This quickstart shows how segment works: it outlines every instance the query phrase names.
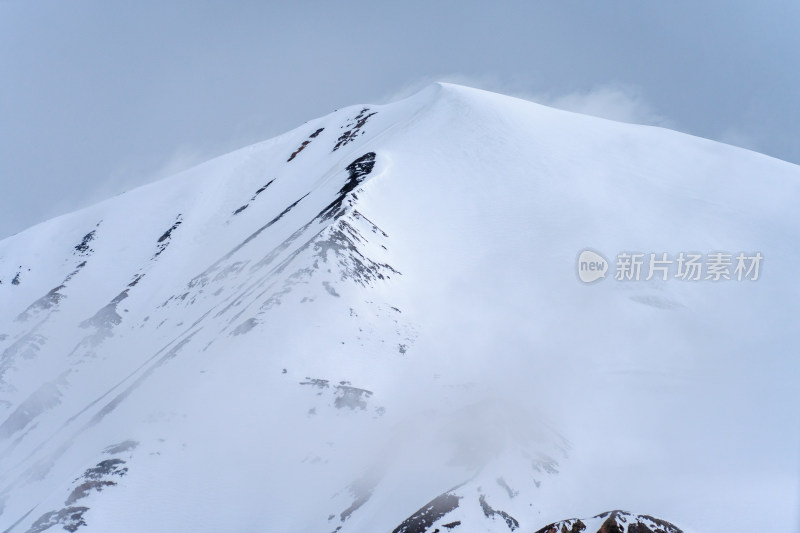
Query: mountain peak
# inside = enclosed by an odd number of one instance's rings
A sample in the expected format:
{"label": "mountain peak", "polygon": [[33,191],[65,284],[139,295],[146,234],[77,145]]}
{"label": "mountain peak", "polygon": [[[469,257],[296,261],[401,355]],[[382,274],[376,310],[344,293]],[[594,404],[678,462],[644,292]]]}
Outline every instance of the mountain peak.
{"label": "mountain peak", "polygon": [[[604,121],[451,84],[436,84],[394,104],[347,107],[286,133],[80,211],[48,221],[0,242],[0,529],[14,533],[59,527],[74,531],[177,531],[357,531],[534,530],[557,511],[606,507],[600,495],[613,494],[625,507],[676,492],[691,465],[700,460],[721,430],[681,450],[682,460],[663,465],[640,457],[672,457],[674,438],[723,421],[706,399],[709,387],[734,410],[760,388],[736,387],[739,369],[723,364],[733,351],[750,376],[766,378],[792,328],[758,319],[777,307],[792,317],[798,301],[786,244],[797,238],[798,167],[675,132]],[[610,276],[588,287],[576,277],[576,255],[588,246],[612,261],[616,253],[760,252],[772,266],[755,285],[747,280],[622,282]],[[586,467],[586,455],[627,464],[612,476]],[[737,479],[749,480],[760,464],[741,460]],[[690,491],[711,492],[719,478],[699,478]],[[644,516],[616,513],[628,523],[661,524]],[[753,339],[770,341],[751,351]]]}

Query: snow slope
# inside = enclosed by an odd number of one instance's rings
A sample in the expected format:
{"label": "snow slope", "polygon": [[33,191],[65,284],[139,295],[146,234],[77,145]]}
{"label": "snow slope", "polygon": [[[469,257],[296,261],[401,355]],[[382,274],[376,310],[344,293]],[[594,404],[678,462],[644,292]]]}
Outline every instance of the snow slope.
{"label": "snow slope", "polygon": [[[0,243],[0,531],[332,531],[535,530],[561,519],[623,507],[665,518],[689,531],[783,530],[798,521],[799,366],[796,355],[799,168],[759,154],[663,129],[610,122],[463,87],[438,83],[397,104],[348,107],[286,133],[80,211],[47,221]],[[615,281],[613,277],[585,286],[576,275],[576,254],[589,246],[613,261],[618,252],[759,252],[765,257],[758,281]]]}

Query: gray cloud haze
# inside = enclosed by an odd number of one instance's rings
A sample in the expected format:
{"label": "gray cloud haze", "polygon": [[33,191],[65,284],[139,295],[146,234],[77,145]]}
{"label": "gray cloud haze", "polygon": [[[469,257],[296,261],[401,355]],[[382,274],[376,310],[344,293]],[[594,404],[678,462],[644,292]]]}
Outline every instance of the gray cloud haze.
{"label": "gray cloud haze", "polygon": [[751,148],[785,160],[800,162],[800,33],[795,31],[800,5],[791,1],[630,3],[626,2],[508,2],[501,5],[467,1],[381,3],[367,2],[197,2],[35,1],[3,0],[0,11],[0,237],[250,143],[268,138],[345,105],[384,101],[437,78],[530,98],[557,107],[628,121],[655,124]]}

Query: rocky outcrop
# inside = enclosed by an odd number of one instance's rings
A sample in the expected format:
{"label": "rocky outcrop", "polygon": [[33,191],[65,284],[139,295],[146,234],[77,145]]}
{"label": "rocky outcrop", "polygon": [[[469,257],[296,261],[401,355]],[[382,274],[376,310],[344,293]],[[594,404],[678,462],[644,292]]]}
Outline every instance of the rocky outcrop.
{"label": "rocky outcrop", "polygon": [[575,518],[552,523],[540,529],[535,533],[684,533],[679,528],[669,522],[646,515],[637,515],[624,511],[616,510],[599,514],[589,519],[579,519]]}

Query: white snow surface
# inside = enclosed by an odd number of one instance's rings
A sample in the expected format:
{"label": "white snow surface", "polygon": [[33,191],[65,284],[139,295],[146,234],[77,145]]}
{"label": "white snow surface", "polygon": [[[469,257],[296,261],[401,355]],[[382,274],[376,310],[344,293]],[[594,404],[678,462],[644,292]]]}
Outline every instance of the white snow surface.
{"label": "white snow surface", "polygon": [[[504,515],[487,513],[482,501],[531,532],[554,521],[622,508],[668,520],[687,531],[789,531],[798,528],[800,365],[797,357],[800,167],[753,152],[663,129],[606,121],[461,86],[438,83],[399,103],[347,107],[284,134],[68,215],[49,220],[0,242],[0,531],[159,532],[391,532],[441,494],[459,505],[429,527],[461,521],[452,531],[510,531]],[[613,260],[618,252],[760,252],[764,258],[758,281],[616,281],[612,277],[587,286],[577,279],[575,257],[588,246]]]}

